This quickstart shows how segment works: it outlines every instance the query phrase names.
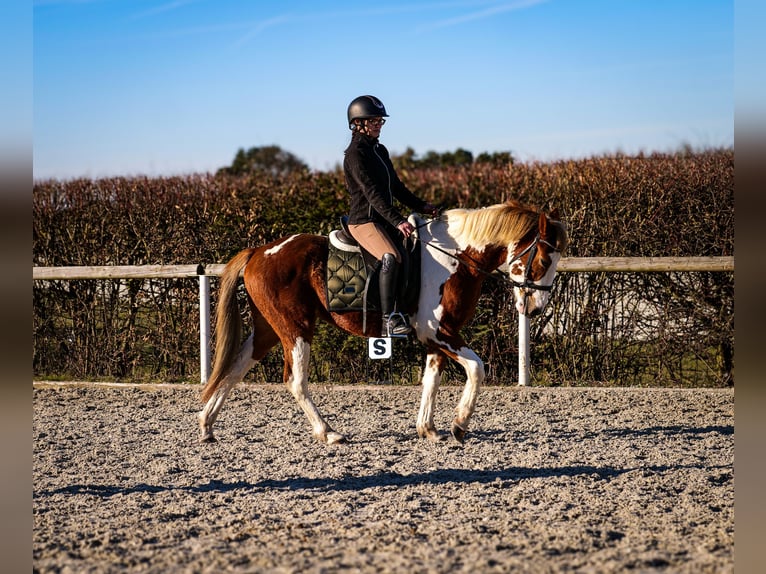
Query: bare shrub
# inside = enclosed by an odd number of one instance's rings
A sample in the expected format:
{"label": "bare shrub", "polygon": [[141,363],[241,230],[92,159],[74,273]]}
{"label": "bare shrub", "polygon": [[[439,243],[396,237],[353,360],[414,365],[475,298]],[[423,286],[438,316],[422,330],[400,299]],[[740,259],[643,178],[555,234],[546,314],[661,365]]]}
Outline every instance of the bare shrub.
{"label": "bare shrub", "polygon": [[[120,178],[35,182],[33,193],[33,265],[41,266],[223,263],[245,246],[258,245],[293,232],[326,233],[337,226],[338,217],[348,209],[342,172],[301,172],[284,175],[200,175],[166,178]],[[691,153],[611,156],[547,163],[476,163],[454,167],[403,169],[400,174],[410,187],[433,203],[451,207],[478,207],[516,198],[539,207],[558,207],[570,229],[569,257],[733,255],[733,149]],[[561,273],[546,312],[532,323],[532,378],[542,384],[568,384],[723,386],[733,382],[733,273]],[[33,365],[35,377],[113,378],[187,380],[199,377],[197,286],[194,280],[116,280],[34,282]],[[507,383],[515,381],[517,321],[507,286],[489,280],[466,338],[487,362],[488,382]],[[365,345],[329,328],[319,330],[312,362],[312,380],[340,382],[387,378],[386,365],[367,365]],[[423,348],[417,343],[397,346],[393,369],[396,381],[417,381]],[[271,353],[250,377],[272,381],[281,379],[280,353]],[[463,376],[451,369],[447,378]],[[340,360],[335,358],[337,349],[345,350]]]}

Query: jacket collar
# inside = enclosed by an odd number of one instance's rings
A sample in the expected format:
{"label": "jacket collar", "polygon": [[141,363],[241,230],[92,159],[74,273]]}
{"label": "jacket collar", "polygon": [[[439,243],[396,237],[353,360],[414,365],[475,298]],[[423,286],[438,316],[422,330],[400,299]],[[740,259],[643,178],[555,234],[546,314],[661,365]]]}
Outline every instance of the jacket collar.
{"label": "jacket collar", "polygon": [[354,138],[357,138],[363,143],[370,146],[374,146],[375,144],[379,143],[379,139],[360,132],[354,132]]}

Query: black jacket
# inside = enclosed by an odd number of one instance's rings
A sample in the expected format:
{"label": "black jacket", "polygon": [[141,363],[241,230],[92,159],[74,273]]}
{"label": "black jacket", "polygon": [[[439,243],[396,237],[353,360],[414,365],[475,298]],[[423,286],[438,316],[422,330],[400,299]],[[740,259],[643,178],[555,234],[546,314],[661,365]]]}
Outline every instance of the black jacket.
{"label": "black jacket", "polygon": [[416,211],[422,211],[426,203],[414,195],[401,181],[395,171],[386,148],[375,138],[355,132],[349,145],[345,151],[344,164],[344,174],[350,197],[349,224],[361,224],[371,222],[386,222],[395,227],[407,219],[402,214],[393,204],[394,198]]}

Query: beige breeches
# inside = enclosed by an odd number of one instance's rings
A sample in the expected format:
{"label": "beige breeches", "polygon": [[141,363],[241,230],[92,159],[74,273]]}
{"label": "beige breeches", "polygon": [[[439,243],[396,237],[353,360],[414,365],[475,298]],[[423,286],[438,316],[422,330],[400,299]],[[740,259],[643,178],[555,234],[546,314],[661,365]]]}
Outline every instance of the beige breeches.
{"label": "beige breeches", "polygon": [[375,222],[365,223],[366,224],[349,225],[349,230],[356,241],[367,251],[373,255],[376,259],[381,260],[385,253],[389,253],[393,254],[397,261],[401,264],[401,256],[398,250],[383,228]]}

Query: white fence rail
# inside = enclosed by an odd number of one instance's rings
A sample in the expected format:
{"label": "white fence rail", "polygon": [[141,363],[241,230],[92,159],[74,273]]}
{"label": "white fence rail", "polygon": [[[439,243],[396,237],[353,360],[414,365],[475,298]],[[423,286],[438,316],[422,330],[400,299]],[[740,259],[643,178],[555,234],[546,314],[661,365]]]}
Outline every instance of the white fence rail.
{"label": "white fence rail", "polygon": [[[197,265],[87,266],[33,267],[33,281],[51,280],[183,278],[199,278],[200,339],[200,364],[201,382],[206,382],[210,369],[210,319],[211,315],[210,292],[210,276],[221,276],[225,266],[221,264]],[[734,256],[712,257],[617,257],[563,258],[558,265],[559,272],[734,272]],[[529,317],[519,315],[519,386],[529,385]]]}

